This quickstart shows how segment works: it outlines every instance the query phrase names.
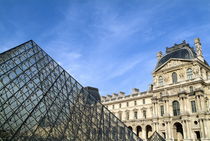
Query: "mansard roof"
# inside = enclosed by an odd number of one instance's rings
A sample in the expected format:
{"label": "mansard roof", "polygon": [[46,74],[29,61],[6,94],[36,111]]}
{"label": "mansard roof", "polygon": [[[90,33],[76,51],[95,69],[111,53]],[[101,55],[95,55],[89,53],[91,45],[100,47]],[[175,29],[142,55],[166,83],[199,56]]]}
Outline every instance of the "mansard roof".
{"label": "mansard roof", "polygon": [[[190,60],[196,58],[197,58],[196,52],[195,52],[194,48],[190,47],[189,44],[187,44],[184,40],[183,43],[179,44],[175,44],[175,45],[169,48],[166,48],[166,53],[158,62],[156,66],[156,69],[163,65],[165,63],[172,58],[179,59],[186,59]],[[205,61],[203,62],[207,65],[209,64]]]}

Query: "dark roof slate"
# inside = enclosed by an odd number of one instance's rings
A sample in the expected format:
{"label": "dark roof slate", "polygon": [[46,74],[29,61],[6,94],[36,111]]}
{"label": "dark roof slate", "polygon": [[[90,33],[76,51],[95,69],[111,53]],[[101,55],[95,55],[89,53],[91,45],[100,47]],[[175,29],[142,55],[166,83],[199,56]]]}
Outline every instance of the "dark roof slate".
{"label": "dark roof slate", "polygon": [[[166,48],[166,55],[163,56],[158,62],[155,69],[159,68],[162,65],[172,58],[179,59],[186,59],[190,60],[196,58],[197,58],[197,56],[194,50],[194,48],[190,47],[189,44],[187,44],[184,40],[184,42],[180,44],[176,44],[173,46],[169,48]],[[204,63],[209,66],[206,60],[204,60]]]}

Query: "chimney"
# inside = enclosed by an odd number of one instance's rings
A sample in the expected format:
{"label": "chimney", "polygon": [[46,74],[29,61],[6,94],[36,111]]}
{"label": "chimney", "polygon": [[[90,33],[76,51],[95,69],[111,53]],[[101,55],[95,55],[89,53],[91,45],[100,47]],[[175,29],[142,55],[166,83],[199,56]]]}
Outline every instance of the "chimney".
{"label": "chimney", "polygon": [[135,88],[132,89],[132,94],[140,92],[139,91],[139,89]]}
{"label": "chimney", "polygon": [[162,57],[163,56],[161,51],[157,53],[157,56],[158,62]]}
{"label": "chimney", "polygon": [[112,97],[118,97],[118,94],[114,93],[113,92]]}
{"label": "chimney", "polygon": [[204,60],[203,56],[201,42],[200,44],[200,39],[198,38],[197,37],[194,41],[194,42],[196,49],[197,58],[203,62],[204,62]]}
{"label": "chimney", "polygon": [[125,96],[125,93],[120,91],[119,94],[119,96]]}

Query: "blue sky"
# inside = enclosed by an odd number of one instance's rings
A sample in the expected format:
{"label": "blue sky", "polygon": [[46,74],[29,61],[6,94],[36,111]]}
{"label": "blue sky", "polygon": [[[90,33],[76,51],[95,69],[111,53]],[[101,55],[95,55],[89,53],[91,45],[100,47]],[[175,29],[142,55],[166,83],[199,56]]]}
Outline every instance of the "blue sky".
{"label": "blue sky", "polygon": [[150,83],[152,83],[152,72],[157,62],[156,54],[159,50],[165,52],[165,47],[170,47],[175,43],[179,43],[185,40],[193,46],[193,40],[197,37],[201,38],[205,58],[210,63],[210,6],[210,0],[115,0],[0,0],[0,52],[20,44],[28,40],[32,39],[58,62],[84,86],[93,86],[99,88],[101,95],[116,93],[122,91],[129,94],[132,88],[139,88],[141,92],[147,90]]}

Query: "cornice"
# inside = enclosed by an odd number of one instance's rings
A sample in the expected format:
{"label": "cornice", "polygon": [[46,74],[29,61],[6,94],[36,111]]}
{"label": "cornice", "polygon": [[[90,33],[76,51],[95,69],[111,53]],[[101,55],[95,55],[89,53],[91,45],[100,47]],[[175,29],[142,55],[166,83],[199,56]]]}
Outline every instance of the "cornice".
{"label": "cornice", "polygon": [[[169,62],[173,60],[178,61],[183,61],[190,62],[197,61],[193,59],[184,59],[174,58],[170,58],[170,59],[160,66],[153,71],[153,74],[159,70]],[[174,67],[178,67],[176,66],[171,66]],[[178,68],[180,66],[179,64]]]}
{"label": "cornice", "polygon": [[[158,88],[154,89],[156,90],[151,91],[151,93],[156,93],[161,91],[170,90],[176,88],[180,88],[181,85],[181,87],[193,85],[199,83],[203,84],[204,85],[209,85],[205,82],[206,81],[201,78],[198,79],[200,80],[196,80],[196,77],[195,80],[188,80],[180,82],[179,82],[176,84],[169,85]],[[182,83],[183,82],[185,83]]]}
{"label": "cornice", "polygon": [[106,102],[102,102],[104,105],[109,104],[113,104],[125,102],[136,100],[146,98],[154,96],[153,95],[153,93],[147,93],[149,94],[140,95],[133,97],[125,97],[122,99],[117,99],[112,101],[110,100]]}

